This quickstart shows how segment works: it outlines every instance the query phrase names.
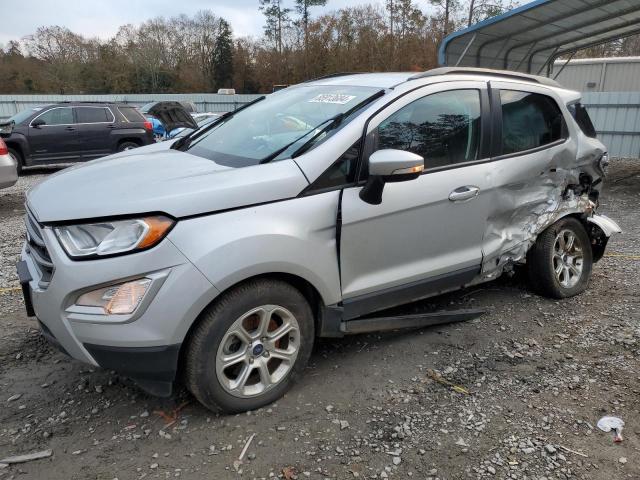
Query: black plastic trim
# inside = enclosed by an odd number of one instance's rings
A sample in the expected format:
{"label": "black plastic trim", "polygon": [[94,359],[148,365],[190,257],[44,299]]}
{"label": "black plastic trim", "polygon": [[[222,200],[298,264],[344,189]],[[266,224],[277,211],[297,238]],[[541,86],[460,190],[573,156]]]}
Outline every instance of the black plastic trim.
{"label": "black plastic trim", "polygon": [[371,293],[358,296],[343,300],[342,305],[344,311],[342,320],[350,320],[377,311],[412,302],[456,288],[460,288],[472,281],[480,272],[480,265],[471,267],[413,282]]}
{"label": "black plastic trim", "polygon": [[164,346],[140,347],[118,347],[84,343],[84,347],[98,364],[102,368],[114,370],[131,378],[145,390],[152,394],[159,396],[167,396],[171,394],[172,384],[176,377],[180,348],[180,344]]}

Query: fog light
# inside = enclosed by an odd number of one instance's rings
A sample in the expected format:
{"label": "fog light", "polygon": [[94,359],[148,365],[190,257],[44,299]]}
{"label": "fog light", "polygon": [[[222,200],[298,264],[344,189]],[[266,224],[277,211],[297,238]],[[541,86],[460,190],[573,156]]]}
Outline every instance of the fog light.
{"label": "fog light", "polygon": [[81,295],[75,303],[79,306],[86,306],[102,308],[105,314],[114,315],[124,315],[133,313],[141,302],[151,283],[151,279],[145,278],[136,280],[95,290]]}

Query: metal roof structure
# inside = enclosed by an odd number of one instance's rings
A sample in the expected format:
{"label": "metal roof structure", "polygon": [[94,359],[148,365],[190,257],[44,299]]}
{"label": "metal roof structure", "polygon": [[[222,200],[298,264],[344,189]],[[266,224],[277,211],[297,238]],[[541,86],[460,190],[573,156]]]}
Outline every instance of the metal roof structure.
{"label": "metal roof structure", "polygon": [[640,0],[536,0],[525,5],[451,34],[444,39],[440,46],[438,62],[442,65],[493,68],[539,74],[550,71],[554,60],[561,56],[571,56],[579,50],[640,33]]}

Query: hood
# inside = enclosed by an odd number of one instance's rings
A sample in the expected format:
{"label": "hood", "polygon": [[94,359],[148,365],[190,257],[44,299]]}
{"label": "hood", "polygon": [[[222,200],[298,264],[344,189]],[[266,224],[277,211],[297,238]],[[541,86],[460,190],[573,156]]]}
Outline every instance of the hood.
{"label": "hood", "polygon": [[219,165],[210,160],[175,150],[159,150],[135,149],[130,154],[107,157],[58,172],[29,191],[27,198],[28,206],[40,222],[71,221],[102,217],[162,212],[177,218],[295,197],[309,184],[293,160],[240,168],[232,168]]}
{"label": "hood", "polygon": [[171,131],[177,128],[189,128],[196,129],[198,128],[197,124],[190,113],[185,108],[181,103],[174,101],[161,101],[151,105],[148,109],[146,108],[144,113],[154,116],[162,123],[167,132]]}

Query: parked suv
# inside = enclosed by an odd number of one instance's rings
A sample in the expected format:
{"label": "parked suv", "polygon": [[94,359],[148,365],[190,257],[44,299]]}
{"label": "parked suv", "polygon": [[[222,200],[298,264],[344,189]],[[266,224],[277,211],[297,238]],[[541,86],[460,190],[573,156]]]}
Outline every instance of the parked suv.
{"label": "parked suv", "polygon": [[204,405],[232,412],[258,408],[280,397],[305,370],[315,338],[416,324],[378,312],[390,307],[491,280],[518,266],[526,267],[538,293],[558,299],[579,294],[587,288],[593,263],[602,257],[608,238],[620,229],[614,221],[595,213],[607,163],[606,147],[582,131],[568,107],[578,104],[581,94],[564,89],[549,79],[506,72],[448,68],[421,73],[391,73],[336,76],[289,87],[254,102],[178,140],[112,156],[49,178],[28,193],[27,239],[18,268],[28,312],[38,318],[44,335],[74,358],[127,374],[152,393],[167,396],[178,377]]}
{"label": "parked suv", "polygon": [[34,166],[90,160],[114,153],[150,144],[153,140],[151,125],[137,109],[131,105],[112,103],[91,103],[65,102],[26,110],[15,115],[0,127],[0,136],[8,146],[10,155],[14,158],[20,171],[25,166]]}

